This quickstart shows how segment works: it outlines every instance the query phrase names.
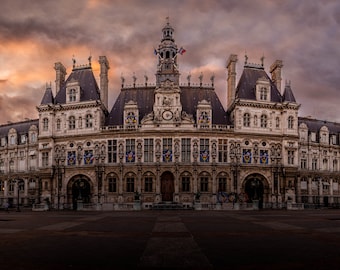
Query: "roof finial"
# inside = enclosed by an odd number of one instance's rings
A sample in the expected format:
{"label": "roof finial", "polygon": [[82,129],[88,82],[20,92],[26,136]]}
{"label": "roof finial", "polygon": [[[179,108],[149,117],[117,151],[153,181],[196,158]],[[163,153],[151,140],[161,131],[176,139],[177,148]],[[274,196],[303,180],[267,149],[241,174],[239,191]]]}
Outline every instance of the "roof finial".
{"label": "roof finial", "polygon": [[171,24],[169,22],[169,14],[166,18],[167,24],[167,25]]}
{"label": "roof finial", "polygon": [[245,63],[243,64],[247,65],[248,63],[248,58],[246,50],[245,53]]}
{"label": "roof finial", "polygon": [[264,65],[264,61],[265,57],[264,56],[264,52],[263,55],[261,58],[261,64],[262,68]]}
{"label": "roof finial", "polygon": [[74,57],[74,55],[72,56],[73,68],[75,68],[76,63],[76,59]]}
{"label": "roof finial", "polygon": [[92,57],[90,52],[90,56],[88,58],[90,68],[91,66],[91,61]]}

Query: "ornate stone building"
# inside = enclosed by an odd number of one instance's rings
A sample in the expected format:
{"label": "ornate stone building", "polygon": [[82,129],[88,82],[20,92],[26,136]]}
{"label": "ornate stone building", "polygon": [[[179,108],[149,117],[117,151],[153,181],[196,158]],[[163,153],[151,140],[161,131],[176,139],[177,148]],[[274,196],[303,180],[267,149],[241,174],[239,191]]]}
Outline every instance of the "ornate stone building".
{"label": "ornate stone building", "polygon": [[224,109],[214,89],[214,76],[209,86],[203,85],[203,75],[199,77],[199,84],[193,85],[189,75],[186,84],[181,84],[177,57],[185,51],[177,46],[174,39],[174,30],[168,21],[162,30],[162,38],[155,52],[158,58],[155,84],[149,84],[147,76],[142,86],[136,84],[136,77],[132,86],[126,86],[123,77],[121,91],[112,108],[108,109],[109,62],[105,56],[100,56],[100,85],[97,84],[91,65],[91,57],[87,65],[79,66],[75,64],[68,78],[64,65],[55,63],[56,80],[55,95],[49,84],[38,108],[39,119],[0,126],[0,204],[7,202],[14,206],[19,204],[30,207],[49,206],[56,209],[95,209],[99,210],[148,209],[164,206],[181,208],[212,209],[247,208],[251,207],[272,208],[322,205],[326,206],[339,205],[340,157],[339,135],[340,124],[298,117],[299,107],[289,83],[281,90],[281,80],[282,61],[277,60],[270,67],[268,76],[262,59],[261,64],[248,63],[246,55],[243,71],[236,85],[236,73],[237,55],[230,55],[226,64],[227,74],[227,110]]}

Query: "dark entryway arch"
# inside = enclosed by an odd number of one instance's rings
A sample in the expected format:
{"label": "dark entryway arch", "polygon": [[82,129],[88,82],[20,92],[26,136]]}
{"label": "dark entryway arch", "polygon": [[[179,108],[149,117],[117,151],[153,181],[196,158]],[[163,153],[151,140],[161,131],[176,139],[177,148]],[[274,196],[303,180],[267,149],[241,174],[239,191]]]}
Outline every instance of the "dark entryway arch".
{"label": "dark entryway arch", "polygon": [[173,201],[174,187],[174,177],[172,173],[170,172],[164,172],[161,176],[161,185],[162,201]]}
{"label": "dark entryway arch", "polygon": [[258,201],[259,203],[259,208],[263,208],[264,198],[265,188],[264,179],[262,175],[257,174],[253,174],[253,175],[248,176],[245,182],[244,190],[247,195],[248,201],[249,202]]}
{"label": "dark entryway arch", "polygon": [[77,208],[78,203],[89,203],[91,202],[92,194],[91,182],[89,178],[83,175],[78,175],[73,177],[70,181],[68,185],[68,198],[72,200],[72,207],[75,211]]}

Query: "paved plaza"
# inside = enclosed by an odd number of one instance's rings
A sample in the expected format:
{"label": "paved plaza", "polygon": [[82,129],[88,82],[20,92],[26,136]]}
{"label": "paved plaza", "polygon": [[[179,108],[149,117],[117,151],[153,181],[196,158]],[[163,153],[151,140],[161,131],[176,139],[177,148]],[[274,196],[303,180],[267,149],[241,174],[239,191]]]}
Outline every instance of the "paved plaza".
{"label": "paved plaza", "polygon": [[253,211],[150,211],[134,212],[74,212],[70,211],[50,212],[0,212],[0,269],[94,269],[156,269],[160,268],[177,269],[340,269],[340,210],[275,211],[271,210]]}

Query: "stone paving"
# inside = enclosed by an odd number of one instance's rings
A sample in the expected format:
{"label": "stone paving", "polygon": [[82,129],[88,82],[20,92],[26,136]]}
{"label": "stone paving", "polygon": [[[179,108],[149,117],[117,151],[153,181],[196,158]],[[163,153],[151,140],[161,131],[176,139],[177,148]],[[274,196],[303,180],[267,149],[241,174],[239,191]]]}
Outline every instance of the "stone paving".
{"label": "stone paving", "polygon": [[51,212],[0,212],[0,269],[116,269],[257,269],[340,269],[340,210],[308,210],[302,211],[264,210],[262,211],[151,211],[121,212],[73,212],[69,211]]}

